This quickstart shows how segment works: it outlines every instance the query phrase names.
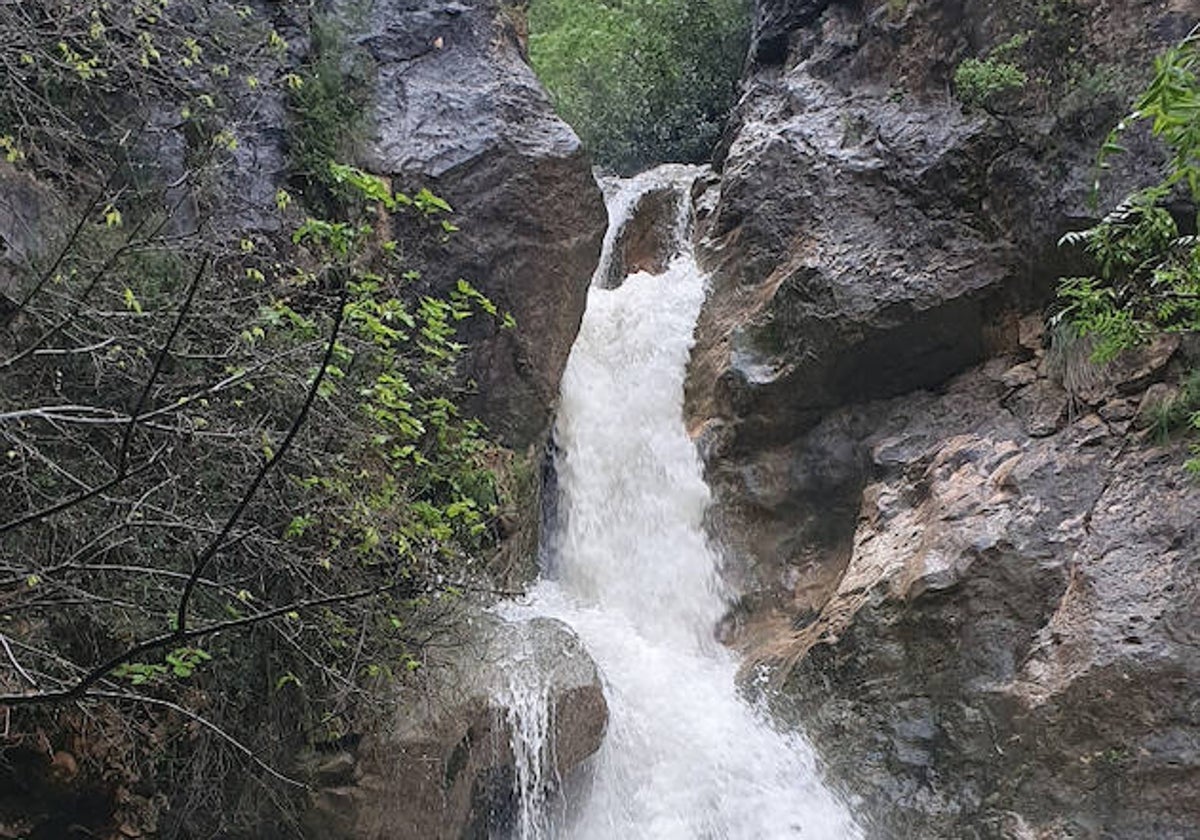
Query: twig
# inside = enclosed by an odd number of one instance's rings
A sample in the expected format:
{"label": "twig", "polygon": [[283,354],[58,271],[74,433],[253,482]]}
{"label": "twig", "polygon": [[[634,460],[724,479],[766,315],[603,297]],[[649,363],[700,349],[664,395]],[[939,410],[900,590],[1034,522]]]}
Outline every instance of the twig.
{"label": "twig", "polygon": [[51,704],[75,701],[88,695],[91,687],[105,678],[116,668],[147,652],[173,645],[178,645],[225,631],[241,629],[294,613],[331,605],[351,602],[399,590],[413,596],[419,591],[410,580],[402,580],[375,587],[313,599],[298,601],[249,616],[214,623],[202,627],[162,634],[139,643],[112,657],[83,676],[71,688],[30,694],[14,694],[0,695],[0,704],[14,706]]}
{"label": "twig", "polygon": [[145,471],[154,465],[168,446],[164,445],[151,456],[149,460],[132,471],[127,471],[126,475],[118,475],[95,487],[48,507],[35,511],[15,520],[0,524],[0,535],[19,528],[31,523],[54,515],[98,496],[127,479],[135,476]]}
{"label": "twig", "polygon": [[[244,627],[304,609],[354,600],[398,588],[400,583],[307,601],[303,601],[251,616],[192,629],[187,627],[188,611],[194,591],[201,581],[205,570],[220,552],[269,473],[287,452],[305,422],[332,360],[346,311],[349,293],[349,283],[343,283],[325,352],[302,405],[279,447],[260,468],[238,504],[195,563],[182,591],[176,613],[175,630],[133,645],[95,667],[68,689],[34,694],[0,696],[0,704],[27,705],[77,700],[115,668],[147,652],[226,630]],[[411,586],[406,580],[402,585]]]}
{"label": "twig", "polygon": [[183,715],[208,729],[248,758],[274,778],[290,785],[308,790],[308,785],[283,774],[263,760],[250,748],[211,721],[182,706],[166,700],[133,693],[102,691],[89,691],[81,699],[97,698],[115,700],[125,700],[164,707]]}
{"label": "twig", "polygon": [[179,633],[185,632],[187,623],[187,613],[195,586],[205,570],[222,548],[226,538],[233,530],[270,472],[288,451],[306,420],[309,412],[319,393],[320,387],[326,375],[334,354],[349,299],[349,282],[343,282],[326,350],[300,410],[295,417],[283,441],[263,465],[218,534],[209,544],[194,566],[191,577],[185,586],[180,599],[176,625]]}
{"label": "twig", "polygon": [[15,656],[7,638],[3,633],[0,633],[0,644],[2,644],[9,659],[16,671],[29,682],[35,689],[38,685],[37,681],[24,669]]}
{"label": "twig", "polygon": [[73,230],[51,264],[42,274],[38,281],[22,299],[17,305],[17,312],[24,310],[28,305],[41,291],[55,274],[65,258],[77,241],[92,214],[98,207],[104,196],[117,177],[118,168],[114,166],[107,180],[94,194],[89,204],[81,214]]}
{"label": "twig", "polygon": [[127,468],[129,450],[138,419],[160,374],[171,347],[185,321],[210,260],[207,255],[202,258],[195,274],[189,285],[182,304],[170,332],[159,350],[150,376],[147,380],[128,422],[117,457],[117,475],[124,475]]}

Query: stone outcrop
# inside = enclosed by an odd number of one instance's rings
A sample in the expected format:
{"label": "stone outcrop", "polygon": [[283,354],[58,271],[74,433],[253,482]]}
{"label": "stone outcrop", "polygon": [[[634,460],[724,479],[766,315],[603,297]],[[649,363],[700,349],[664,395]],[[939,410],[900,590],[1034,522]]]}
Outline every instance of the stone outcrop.
{"label": "stone outcrop", "polygon": [[[835,412],[801,443],[759,458],[763,465],[801,462],[833,439],[855,464],[860,507],[855,516],[825,524],[837,534],[823,550],[844,567],[827,592],[796,590],[789,600],[758,611],[744,630],[753,657],[781,665],[786,712],[806,722],[836,777],[849,784],[880,837],[1185,837],[1200,808],[1200,729],[1196,608],[1200,581],[1195,565],[1200,494],[1183,472],[1181,446],[1158,444],[1134,379],[1123,376],[1089,400],[1065,390],[1051,354],[1001,356],[950,381],[938,395],[924,392]],[[1146,353],[1143,367],[1162,374],[1175,342]]]}
{"label": "stone outcrop", "polygon": [[617,232],[612,245],[612,256],[602,281],[602,288],[616,288],[631,274],[638,272],[661,274],[678,251],[677,232],[680,198],[677,190],[662,188],[651,190],[639,196],[625,223]]}
{"label": "stone outcrop", "polygon": [[441,661],[432,662],[417,688],[401,697],[391,725],[364,739],[355,749],[310,756],[305,765],[318,786],[307,820],[311,837],[368,840],[483,840],[509,827],[516,813],[518,771],[512,745],[514,728],[522,714],[541,715],[547,730],[548,777],[541,782],[549,788],[568,778],[573,770],[600,746],[607,720],[607,708],[596,667],[575,635],[562,622],[540,618],[510,625],[486,614],[474,616],[472,634]]}
{"label": "stone outcrop", "polygon": [[[1055,247],[1062,233],[1088,223],[1096,150],[1144,76],[1152,55],[1200,19],[1199,4],[1106,3],[796,2],[760,0],[744,95],[719,157],[722,180],[697,202],[703,261],[712,273],[712,290],[699,324],[687,391],[687,409],[717,498],[711,527],[742,561],[730,571],[744,595],[727,632],[753,661],[774,664],[782,713],[802,719],[829,762],[830,778],[858,798],[871,837],[1184,838],[1197,816],[1196,621],[1195,517],[1200,495],[1182,474],[1183,446],[1158,444],[1146,422],[1185,368],[1177,342],[1163,342],[1102,372],[1089,365],[1086,348],[1042,333],[1056,278],[1079,258]],[[997,48],[1030,75],[1025,87],[968,110],[951,92],[954,69],[964,58],[991,56]],[[1157,151],[1145,136],[1136,136],[1102,183],[1101,207],[1156,177]]]}
{"label": "stone outcrop", "polygon": [[[760,41],[769,21],[806,21],[822,6],[820,17],[789,32],[791,48],[785,61],[753,65],[724,156],[719,200],[707,226],[705,263],[714,270],[714,291],[702,318],[688,396],[696,416],[726,418],[734,450],[785,439],[844,402],[892,395],[937,383],[983,358],[989,348],[985,328],[1004,307],[1038,305],[1046,300],[1065,258],[1055,246],[1060,235],[1088,218],[1096,150],[1148,66],[1149,56],[1172,36],[1187,32],[1189,16],[1148,9],[1115,30],[1102,3],[1083,4],[1055,27],[1034,26],[1032,3],[963,4],[926,2],[846,4],[760,3]],[[1030,38],[1017,57],[1037,80],[1003,115],[967,109],[947,91],[957,62],[1000,45],[1010,34]],[[1104,182],[1103,204],[1157,173],[1154,148],[1138,138]],[[1062,66],[1061,39],[1080,59],[1107,68],[1104,84],[1084,77],[1052,78],[1050,68]]]}
{"label": "stone outcrop", "polygon": [[516,319],[517,329],[505,330],[479,319],[473,327],[471,375],[479,385],[475,409],[514,448],[527,447],[547,431],[559,381],[583,313],[588,284],[598,257],[607,219],[602,196],[592,175],[590,163],[574,132],[555,116],[548,99],[523,56],[519,30],[513,18],[520,6],[492,0],[425,0],[417,4],[375,4],[357,43],[366,50],[377,73],[373,90],[374,132],[362,154],[365,168],[393,177],[399,185],[425,185],[450,202],[463,224],[439,256],[435,282],[446,285],[465,277]]}

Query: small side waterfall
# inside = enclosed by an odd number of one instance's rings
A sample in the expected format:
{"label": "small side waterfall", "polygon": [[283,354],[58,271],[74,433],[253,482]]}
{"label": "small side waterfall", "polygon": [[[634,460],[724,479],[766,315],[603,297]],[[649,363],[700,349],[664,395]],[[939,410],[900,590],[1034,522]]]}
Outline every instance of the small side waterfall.
{"label": "small side waterfall", "polygon": [[[518,840],[770,840],[774,838],[853,840],[861,836],[846,808],[820,781],[811,747],[797,734],[780,732],[740,696],[735,684],[737,659],[714,639],[714,628],[728,606],[716,556],[701,524],[710,499],[695,446],[686,433],[682,416],[683,384],[696,321],[705,296],[705,281],[686,242],[686,215],[680,219],[680,252],[661,275],[635,273],[616,289],[592,287],[584,320],[564,377],[556,435],[560,497],[552,576],[539,582],[525,603],[506,606],[511,613],[559,618],[574,628],[602,670],[610,711],[609,732],[580,789],[567,790],[556,809],[530,790],[522,790],[524,811],[516,829]],[[644,191],[670,186],[685,195],[699,170],[672,165],[622,183],[609,199],[611,229],[604,258],[611,260],[616,229]],[[518,729],[522,738],[545,737],[534,716]],[[518,750],[533,757],[547,752],[545,743],[527,743]]]}

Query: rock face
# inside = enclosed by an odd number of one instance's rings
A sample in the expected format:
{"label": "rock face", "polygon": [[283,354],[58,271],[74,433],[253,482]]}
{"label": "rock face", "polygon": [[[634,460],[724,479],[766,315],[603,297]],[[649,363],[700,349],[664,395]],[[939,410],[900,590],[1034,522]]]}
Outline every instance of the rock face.
{"label": "rock face", "polygon": [[922,393],[838,411],[791,452],[760,456],[766,463],[800,459],[834,438],[860,467],[860,508],[855,519],[840,523],[845,542],[824,549],[846,561],[833,592],[814,605],[803,592],[746,633],[758,638],[753,654],[785,665],[786,712],[802,718],[824,749],[832,772],[860,797],[879,837],[1186,837],[1200,811],[1200,647],[1197,621],[1200,493],[1183,474],[1181,447],[1156,445],[1150,432],[1137,432],[1138,401],[1112,388],[1094,404],[1071,398],[1046,360],[1003,356],[950,381],[941,394]]}
{"label": "rock face", "polygon": [[521,726],[522,716],[538,717],[549,738],[543,757],[552,757],[544,787],[564,779],[600,746],[607,720],[607,709],[596,667],[573,633],[563,623],[542,618],[511,625],[484,614],[474,618],[474,634],[444,661],[435,663],[420,684],[419,696],[402,698],[392,728],[364,740],[355,750],[313,757],[306,763],[319,786],[308,819],[308,830],[313,837],[370,840],[483,840],[509,828],[516,812],[519,771],[512,744],[514,726]]}
{"label": "rock face", "polygon": [[55,215],[57,208],[51,194],[31,177],[20,172],[7,163],[0,163],[0,328],[7,326],[9,318],[15,313],[18,300],[16,276],[28,269],[46,248],[45,235],[48,227],[56,222]]}
{"label": "rock face", "polygon": [[[1036,27],[1034,3],[962,4],[928,1],[904,3],[833,4],[761,2],[759,40],[779,41],[772,27],[793,20],[786,61],[753,65],[724,160],[719,203],[708,221],[706,262],[714,271],[713,295],[702,317],[689,394],[695,415],[729,419],[734,450],[786,439],[837,405],[927,387],[982,359],[988,347],[985,328],[1001,308],[1042,304],[1063,265],[1055,244],[1061,233],[1089,217],[1088,199],[1098,144],[1124,108],[1121,90],[1134,88],[1151,54],[1170,35],[1187,28],[1184,17],[1143,4],[1143,13],[1115,31],[1102,4],[1066,4],[1079,9],[1054,28]],[[1002,115],[967,110],[946,92],[956,63],[1029,31],[1034,34],[1017,57],[1037,75],[1061,63],[1062,39],[1084,60],[1107,67],[1112,80],[1054,79],[1035,83]],[[1105,179],[1106,201],[1156,174],[1154,151],[1137,147],[1119,161],[1124,169]]]}
{"label": "rock face", "polygon": [[628,275],[638,272],[661,274],[678,251],[677,232],[680,198],[677,190],[664,188],[651,190],[641,195],[613,240],[612,253],[602,287],[611,289],[619,286]]}
{"label": "rock face", "polygon": [[359,40],[377,69],[373,98],[375,133],[362,157],[365,167],[405,183],[425,185],[449,201],[464,224],[450,240],[435,282],[452,285],[459,277],[468,279],[517,320],[517,329],[503,330],[479,321],[474,337],[471,374],[478,384],[477,411],[514,449],[528,446],[547,430],[560,379],[583,312],[589,280],[596,263],[607,220],[602,195],[592,175],[590,163],[573,131],[554,115],[550,102],[525,60],[514,16],[522,13],[521,5],[489,0],[423,0],[412,4],[374,4]]}
{"label": "rock face", "polygon": [[[1184,368],[1177,342],[1164,341],[1100,373],[1087,360],[1087,348],[1043,333],[1043,309],[1073,259],[1054,248],[1061,233],[1087,223],[1095,152],[1155,53],[1200,18],[1198,4],[1103,3],[791,2],[760,0],[745,94],[724,146],[721,183],[699,202],[703,259],[712,272],[712,292],[701,317],[688,385],[688,410],[717,498],[712,527],[744,562],[731,572],[744,594],[729,637],[755,661],[775,665],[782,714],[797,716],[826,756],[832,778],[859,800],[872,837],[1183,838],[1197,824],[1200,765],[1197,672],[1197,490],[1183,477],[1181,446],[1159,446],[1144,425]],[[996,54],[1021,65],[1031,81],[970,111],[948,92],[959,61]],[[1141,136],[1104,181],[1101,206],[1154,177],[1157,151]]]}

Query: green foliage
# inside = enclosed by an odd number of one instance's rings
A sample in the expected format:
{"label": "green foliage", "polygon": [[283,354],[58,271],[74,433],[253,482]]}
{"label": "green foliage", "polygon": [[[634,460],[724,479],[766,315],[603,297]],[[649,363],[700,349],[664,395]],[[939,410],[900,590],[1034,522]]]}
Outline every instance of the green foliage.
{"label": "green foliage", "polygon": [[1111,156],[1122,152],[1121,137],[1136,122],[1147,121],[1170,152],[1169,166],[1163,180],[1130,196],[1092,228],[1063,236],[1062,245],[1081,246],[1094,261],[1095,275],[1063,279],[1059,291],[1066,305],[1060,314],[1082,333],[1097,338],[1097,360],[1105,361],[1158,331],[1190,332],[1200,327],[1200,245],[1194,235],[1181,235],[1176,218],[1162,205],[1177,187],[1186,187],[1194,201],[1200,197],[1200,85],[1197,79],[1198,43],[1193,36],[1157,60],[1155,77],[1133,110],[1107,138],[1100,155],[1101,167],[1106,167]]}
{"label": "green foliage", "polygon": [[[384,715],[379,680],[409,678],[426,646],[454,627],[449,605],[477,578],[496,539],[502,496],[490,469],[497,456],[483,425],[461,413],[463,329],[474,317],[511,321],[467,281],[438,288],[421,273],[455,229],[449,204],[426,188],[402,194],[378,177],[332,162],[355,144],[354,67],[336,61],[340,46],[322,41],[302,69],[286,63],[287,44],[251,6],[218,0],[177,10],[157,0],[120,3],[32,0],[0,5],[0,154],[32,196],[51,195],[34,220],[40,248],[8,255],[0,309],[0,629],[27,674],[6,670],[4,692],[61,695],[92,671],[97,675],[70,704],[11,708],[10,735],[72,733],[66,712],[86,709],[89,745],[115,740],[130,746],[118,767],[105,756],[80,756],[107,784],[155,787],[173,798],[156,829],[166,836],[259,836],[265,809],[286,808],[290,794],[248,778],[246,755],[286,768],[302,744],[351,732],[360,720]],[[295,182],[252,208],[234,180],[245,172],[231,153],[257,138],[273,111],[255,100],[267,90],[293,106]],[[229,751],[205,728],[179,736],[181,719],[162,704],[202,718],[249,748]],[[303,3],[269,4],[283,19],[300,20]],[[181,624],[204,635],[177,638]],[[25,194],[12,204],[22,224]],[[294,824],[271,836],[299,836]],[[195,583],[184,611],[181,592]]]}
{"label": "green foliage", "polygon": [[1200,242],[1195,235],[1180,233],[1179,219],[1163,206],[1176,191],[1186,189],[1192,203],[1187,226],[1195,230],[1195,204],[1200,195],[1200,40],[1195,33],[1157,59],[1154,78],[1136,103],[1134,111],[1117,125],[1104,144],[1098,161],[1104,169],[1112,156],[1124,152],[1120,138],[1137,123],[1146,122],[1169,151],[1169,163],[1163,180],[1130,196],[1090,229],[1065,235],[1060,244],[1081,247],[1094,262],[1094,274],[1061,279],[1058,293],[1063,306],[1056,318],[1070,324],[1079,333],[1095,340],[1094,360],[1104,362],[1160,332],[1193,332],[1200,328]]}
{"label": "green foliage", "polygon": [[321,18],[316,23],[308,59],[298,73],[289,74],[287,81],[288,102],[293,118],[289,134],[291,167],[301,187],[314,199],[332,186],[331,180],[337,176],[329,164],[351,157],[364,126],[364,81],[370,71],[365,58],[349,46],[337,22]]}
{"label": "green foliage", "polygon": [[965,104],[971,107],[984,107],[1002,93],[1022,88],[1028,83],[1028,74],[1018,66],[994,55],[983,60],[973,58],[965,60],[956,68],[954,75],[954,85],[956,93]]}
{"label": "green foliage", "polygon": [[529,12],[531,62],[550,92],[561,115],[577,130],[599,163],[628,173],[662,161],[700,162],[709,158],[735,97],[749,37],[749,2],[740,0],[533,0]]}
{"label": "green foliage", "polygon": [[[342,442],[342,456],[350,466],[296,478],[307,490],[306,507],[326,512],[317,518],[328,544],[353,546],[360,563],[395,565],[395,558],[413,562],[408,570],[422,573],[448,558],[464,561],[486,542],[498,500],[493,479],[482,460],[492,448],[482,423],[462,416],[451,396],[455,388],[456,364],[466,346],[457,341],[458,325],[478,312],[499,317],[495,305],[463,279],[445,297],[422,294],[411,301],[387,293],[408,273],[395,250],[375,244],[372,226],[361,220],[394,210],[414,213],[418,221],[444,234],[440,216],[451,211],[446,201],[423,189],[414,197],[391,190],[382,179],[349,166],[331,165],[331,182],[362,204],[359,221],[338,223],[307,219],[293,237],[319,259],[344,270],[351,293],[346,312],[348,345],[338,355],[339,364],[354,368],[356,410],[365,423]],[[463,568],[436,571],[462,577]],[[303,534],[316,536],[306,519]]]}
{"label": "green foliage", "polygon": [[131,685],[136,686],[158,683],[170,677],[181,679],[190,678],[202,664],[212,660],[212,656],[202,649],[191,647],[181,647],[168,652],[164,657],[164,663],[144,663],[134,662],[122,664],[111,673],[115,678],[128,680]]}
{"label": "green foliage", "polygon": [[1181,383],[1178,391],[1171,396],[1152,407],[1150,416],[1151,426],[1161,440],[1181,430],[1194,429],[1200,430],[1200,372],[1194,372]]}

